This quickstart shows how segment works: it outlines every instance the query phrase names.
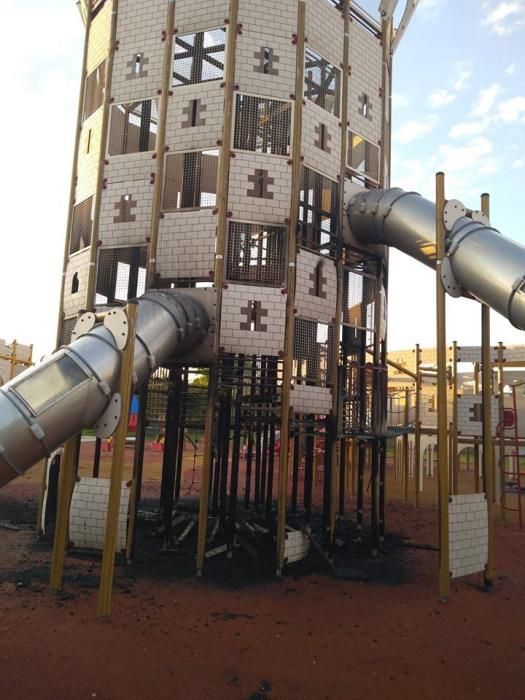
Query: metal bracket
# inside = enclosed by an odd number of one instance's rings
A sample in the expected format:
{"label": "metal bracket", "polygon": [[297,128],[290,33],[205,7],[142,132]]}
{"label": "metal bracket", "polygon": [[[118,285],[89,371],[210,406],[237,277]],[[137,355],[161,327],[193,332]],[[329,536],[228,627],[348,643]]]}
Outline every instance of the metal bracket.
{"label": "metal bracket", "polygon": [[471,217],[473,221],[480,223],[486,226],[490,226],[490,223],[489,216],[483,212],[479,210],[475,210],[471,212]]}
{"label": "metal bracket", "polygon": [[446,292],[451,296],[455,298],[458,298],[464,295],[464,290],[457,282],[454,276],[450,257],[447,256],[442,259],[440,267],[440,273],[442,285]]}
{"label": "metal bracket", "polygon": [[104,318],[104,327],[108,329],[112,334],[115,340],[118,349],[122,351],[125,347],[128,339],[128,324],[126,312],[121,308],[115,308],[108,312],[107,313]]}
{"label": "metal bracket", "polygon": [[466,207],[462,203],[462,202],[456,199],[451,199],[446,202],[443,214],[443,220],[446,230],[451,232],[456,222],[461,218],[467,215]]}
{"label": "metal bracket", "polygon": [[71,342],[86,334],[96,325],[96,315],[91,312],[86,312],[77,320],[71,335]]}
{"label": "metal bracket", "polygon": [[114,433],[119,423],[122,411],[121,395],[119,393],[115,393],[111,398],[110,402],[102,415],[93,426],[97,438],[106,439]]}

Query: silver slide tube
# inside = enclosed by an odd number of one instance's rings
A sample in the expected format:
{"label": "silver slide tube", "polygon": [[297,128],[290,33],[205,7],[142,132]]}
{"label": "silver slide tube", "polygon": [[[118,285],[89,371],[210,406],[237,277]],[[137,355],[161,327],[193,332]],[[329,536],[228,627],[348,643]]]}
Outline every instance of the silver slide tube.
{"label": "silver slide tube", "polygon": [[[121,353],[117,347],[112,333],[102,325],[98,325],[68,346],[61,348],[41,364],[26,371],[0,388],[0,487],[25,471],[82,429],[92,426],[104,412],[113,394],[118,390]],[[137,325],[134,364],[134,385],[136,389],[145,382],[154,369],[174,355],[184,352],[202,340],[209,327],[208,314],[199,302],[187,295],[160,291],[150,291],[138,300]]]}
{"label": "silver slide tube", "polygon": [[[525,330],[525,247],[505,237],[497,230],[466,217],[457,220],[447,238],[447,254],[453,276],[463,290],[503,315],[518,329]],[[347,211],[351,231],[358,240],[365,244],[378,243],[394,247],[414,258],[435,269],[436,253],[435,228],[435,204],[412,192],[406,192],[398,188],[386,190],[367,190],[354,196],[350,202]]]}

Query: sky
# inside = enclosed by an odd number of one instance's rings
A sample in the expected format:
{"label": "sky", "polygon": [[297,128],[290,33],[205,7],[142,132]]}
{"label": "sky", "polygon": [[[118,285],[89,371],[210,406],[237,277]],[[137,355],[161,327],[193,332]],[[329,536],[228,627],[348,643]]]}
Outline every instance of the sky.
{"label": "sky", "polygon": [[[435,171],[446,171],[446,196],[462,200],[469,208],[478,209],[481,192],[491,193],[491,224],[525,246],[525,229],[522,203],[525,190],[525,0],[422,0],[395,56],[392,184],[433,197]],[[9,69],[2,72],[3,94],[10,96],[0,113],[3,165],[0,171],[0,337],[35,344],[35,357],[51,351],[54,346],[83,42],[83,25],[73,0],[0,0],[0,40],[4,57],[9,56]],[[390,258],[389,346],[393,349],[435,345],[434,273],[394,250]],[[474,301],[448,300],[448,338],[463,344],[478,344],[480,309]],[[525,337],[495,312],[492,316],[492,342],[521,343]],[[361,0],[360,4],[376,17],[378,0]],[[404,8],[405,0],[399,0],[399,12]]]}

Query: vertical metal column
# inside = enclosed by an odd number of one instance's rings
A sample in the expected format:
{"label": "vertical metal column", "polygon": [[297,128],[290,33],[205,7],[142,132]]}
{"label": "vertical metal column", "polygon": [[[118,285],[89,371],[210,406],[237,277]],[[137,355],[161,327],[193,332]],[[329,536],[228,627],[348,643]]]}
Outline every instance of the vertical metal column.
{"label": "vertical metal column", "polygon": [[458,406],[458,363],[457,342],[453,340],[452,349],[452,378],[453,388],[452,407],[451,436],[451,453],[452,475],[451,491],[454,495],[459,493],[459,474],[460,466],[458,450],[458,431],[459,427]]}
{"label": "vertical metal column", "polygon": [[294,306],[295,302],[297,225],[299,213],[299,200],[301,169],[302,116],[304,81],[304,58],[306,5],[304,0],[299,0],[298,7],[296,48],[296,73],[292,155],[292,180],[289,229],[288,236],[288,256],[286,310],[283,368],[283,379],[281,389],[281,414],[278,486],[277,549],[277,575],[282,574],[284,564],[288,470],[288,454],[291,402],[291,392],[293,361],[294,321]]}
{"label": "vertical metal column", "polygon": [[196,563],[198,576],[202,575],[205,556],[211,468],[213,453],[213,433],[217,396],[220,343],[220,334],[222,311],[222,296],[224,281],[224,256],[226,252],[226,232],[228,217],[228,197],[232,134],[236,48],[237,44],[239,0],[231,0],[230,5],[228,29],[226,42],[224,88],[224,109],[222,143],[218,168],[217,193],[217,230],[214,275],[214,283],[216,291],[215,333],[213,351],[213,359],[211,363],[205,423],[198,530]]}
{"label": "vertical metal column", "polygon": [[63,259],[63,265],[59,301],[59,308],[57,326],[56,345],[57,349],[62,343],[62,334],[65,286],[65,278],[68,264],[72,222],[76,191],[76,186],[80,141],[82,130],[84,103],[85,86],[87,75],[87,61],[90,30],[92,18],[91,7],[91,3],[87,3],[87,13],[85,27],[85,34],[81,75],[80,90],[78,102],[74,150],[70,187],[68,211]]}
{"label": "vertical metal column", "polygon": [[420,344],[416,344],[415,355],[415,360],[416,364],[415,371],[416,376],[415,383],[416,396],[415,405],[415,421],[414,452],[414,477],[415,481],[414,498],[414,503],[416,510],[419,506],[419,495],[421,476],[421,386],[421,374],[420,370],[421,358]]}
{"label": "vertical metal column", "polygon": [[139,396],[139,410],[135,444],[132,482],[130,496],[130,507],[127,532],[126,547],[126,559],[128,563],[133,559],[136,535],[136,523],[138,507],[140,501],[143,469],[147,416],[148,385],[146,384],[141,390]]}
{"label": "vertical metal column", "polygon": [[[482,337],[481,348],[482,370],[482,440],[483,444],[482,465],[484,488],[487,504],[488,530],[488,554],[484,574],[485,588],[492,588],[494,572],[493,561],[493,514],[494,492],[494,471],[492,433],[491,406],[492,399],[491,382],[491,375],[490,314],[490,307],[482,303],[481,310],[481,321]],[[490,205],[489,195],[484,193],[481,198],[481,208],[483,213],[489,217]]]}
{"label": "vertical metal column", "polygon": [[343,50],[342,73],[341,126],[341,149],[339,191],[339,225],[336,264],[337,285],[336,292],[336,306],[333,326],[332,345],[332,409],[334,425],[332,427],[332,439],[330,459],[330,488],[331,486],[328,542],[328,546],[332,547],[335,537],[338,496],[341,488],[340,477],[340,454],[344,452],[345,437],[341,446],[339,439],[341,432],[342,407],[341,390],[339,383],[340,344],[343,308],[343,259],[341,242],[344,217],[344,196],[348,134],[348,102],[350,27],[350,0],[344,0],[342,8],[343,16]]}
{"label": "vertical metal column", "polygon": [[52,591],[59,591],[63,583],[63,570],[65,551],[68,544],[68,532],[70,505],[71,497],[75,481],[75,462],[77,453],[79,436],[75,436],[65,443],[60,465],[57,511],[51,567],[50,580],[50,587]]}
{"label": "vertical metal column", "polygon": [[[405,433],[402,437],[403,460],[404,474],[404,499],[408,504],[409,496],[409,454],[408,433]],[[409,420],[409,401],[410,393],[408,388],[405,388],[404,397],[404,418],[405,426],[408,426]]]}
{"label": "vertical metal column", "polygon": [[445,203],[444,174],[440,172],[436,174],[436,310],[437,332],[437,393],[438,427],[437,441],[438,455],[439,530],[439,595],[442,601],[448,600],[450,588],[449,557],[449,520],[448,516],[449,494],[449,481],[447,421],[447,354],[446,331],[446,295],[441,278],[441,267],[442,261],[445,256],[445,229],[443,217]]}
{"label": "vertical metal column", "polygon": [[112,82],[114,56],[116,45],[116,35],[118,8],[118,0],[112,0],[112,7],[111,24],[105,78],[105,87],[102,118],[100,148],[97,169],[97,180],[93,208],[93,218],[90,251],[90,258],[86,291],[85,307],[87,311],[92,311],[94,307],[94,302],[96,275],[96,266],[99,236],[98,236],[103,188],[104,173],[107,145]]}
{"label": "vertical metal column", "polygon": [[135,342],[136,319],[138,305],[136,301],[128,302],[126,310],[127,316],[128,337],[126,345],[122,353],[120,376],[121,414],[119,423],[115,433],[112,460],[105,534],[97,612],[99,618],[106,619],[110,613],[115,560],[115,556],[122,483],[124,469],[125,451],[133,383],[133,366]]}
{"label": "vertical metal column", "polygon": [[497,355],[498,363],[498,396],[499,412],[500,432],[498,442],[499,449],[498,460],[500,471],[500,518],[502,522],[506,522],[506,492],[505,461],[504,457],[505,453],[504,413],[504,395],[503,391],[504,387],[504,347],[501,341],[498,344],[498,351]]}
{"label": "vertical metal column", "polygon": [[152,212],[150,231],[150,239],[148,253],[146,289],[152,288],[155,282],[157,248],[165,164],[165,152],[166,130],[168,101],[171,85],[173,57],[173,45],[175,0],[169,0],[167,9],[165,43],[163,63],[162,86],[159,103],[158,120],[158,127],[156,141],[156,163],[155,182],[153,195]]}

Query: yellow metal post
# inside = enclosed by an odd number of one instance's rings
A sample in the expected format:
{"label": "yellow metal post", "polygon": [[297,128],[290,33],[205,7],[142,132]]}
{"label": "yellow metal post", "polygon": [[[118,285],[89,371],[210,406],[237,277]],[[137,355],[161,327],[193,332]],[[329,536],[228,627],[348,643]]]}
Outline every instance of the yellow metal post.
{"label": "yellow metal post", "polygon": [[174,23],[175,1],[169,0],[167,8],[165,41],[163,65],[162,90],[159,101],[158,120],[158,127],[156,141],[156,166],[150,232],[150,239],[148,252],[147,285],[148,289],[154,286],[156,270],[156,260],[159,230],[159,221],[164,180],[167,112],[173,68],[173,48],[172,39],[174,32]]}
{"label": "yellow metal post", "polygon": [[[492,402],[491,377],[490,312],[490,308],[482,303],[481,313],[482,343],[481,348],[482,370],[482,440],[483,444],[482,467],[483,481],[487,504],[488,530],[488,552],[484,575],[484,582],[486,587],[492,587],[494,574],[493,553],[493,514],[494,492],[494,471],[492,437],[491,402]],[[482,212],[489,217],[490,206],[489,195],[485,193],[481,198],[481,204]]]}
{"label": "yellow metal post", "polygon": [[75,436],[65,443],[60,466],[57,509],[50,577],[50,589],[56,592],[62,588],[63,580],[63,568],[66,548],[68,544],[68,528],[71,497],[75,481],[75,462],[77,453],[79,436]]}
{"label": "yellow metal post", "polygon": [[500,433],[498,440],[499,449],[498,460],[500,467],[500,518],[504,523],[506,520],[506,480],[504,472],[505,439],[504,430],[504,395],[503,391],[504,387],[504,347],[501,341],[498,344],[498,394]]}
{"label": "yellow metal post", "polygon": [[111,99],[111,92],[114,58],[116,47],[116,37],[118,6],[118,0],[112,0],[111,21],[105,75],[105,87],[102,117],[100,146],[97,169],[97,181],[93,207],[93,218],[90,248],[90,258],[86,291],[85,308],[90,311],[94,309],[97,255],[99,238],[98,234],[103,193],[104,169],[106,157]]}
{"label": "yellow metal post", "polygon": [[447,416],[447,354],[446,331],[446,295],[441,278],[441,265],[445,255],[445,229],[443,217],[445,202],[444,173],[436,173],[436,299],[437,333],[437,387],[438,433],[437,444],[438,452],[439,528],[439,595],[442,600],[448,600],[450,589],[449,556],[449,521],[448,517],[449,489],[448,441],[447,432],[448,421]]}
{"label": "yellow metal post", "polygon": [[128,337],[126,345],[122,353],[120,375],[121,413],[120,420],[114,436],[112,460],[105,534],[97,612],[100,619],[104,619],[109,616],[111,607],[111,597],[113,582],[115,557],[121,494],[129,416],[129,411],[132,395],[133,371],[136,319],[138,304],[134,301],[128,303],[127,308]]}
{"label": "yellow metal post", "polygon": [[77,110],[77,117],[75,135],[75,141],[73,153],[73,160],[70,185],[68,212],[66,227],[66,235],[64,244],[63,263],[59,301],[59,307],[57,323],[56,344],[57,349],[62,342],[62,329],[64,310],[64,302],[65,280],[69,259],[69,255],[71,235],[71,230],[75,200],[78,162],[79,158],[79,148],[82,128],[85,86],[87,75],[87,60],[89,39],[92,15],[90,7],[91,1],[86,8],[84,43],[80,86]]}
{"label": "yellow metal post", "polygon": [[452,480],[452,493],[459,494],[459,470],[460,468],[458,450],[458,430],[459,426],[458,419],[458,363],[457,342],[453,340],[452,349],[452,380],[453,384],[452,411],[453,412],[451,426],[451,442]]}
{"label": "yellow metal post", "polygon": [[[332,410],[335,423],[331,457],[330,472],[331,496],[330,500],[329,537],[330,546],[332,546],[335,538],[336,524],[336,516],[340,484],[340,446],[338,437],[341,432],[341,413],[339,381],[340,349],[339,339],[341,334],[341,328],[343,308],[343,256],[339,251],[336,263],[337,284],[336,297],[336,308],[333,326],[332,343]],[[343,15],[343,52],[342,75],[341,120],[341,150],[339,192],[340,202],[339,220],[341,230],[345,213],[344,206],[344,194],[347,152],[348,130],[348,100],[350,28],[350,0],[344,0],[342,9]]]}
{"label": "yellow metal post", "polygon": [[217,224],[214,278],[214,285],[216,290],[215,329],[213,352],[213,360],[211,364],[205,423],[197,543],[197,575],[201,576],[205,558],[209,500],[210,479],[213,453],[212,447],[216,400],[217,396],[220,346],[220,332],[222,312],[222,296],[224,281],[224,258],[226,251],[226,234],[228,218],[228,199],[233,123],[233,113],[235,68],[238,25],[238,16],[239,4],[238,0],[231,0],[226,45],[224,91],[223,135],[218,168],[217,191]]}
{"label": "yellow metal post", "polygon": [[[402,449],[403,459],[402,457],[404,472],[404,498],[407,503],[409,499],[409,448],[408,433],[405,433],[402,437]],[[405,426],[408,426],[409,420],[409,399],[410,393],[408,388],[405,388],[404,397],[404,420]]]}
{"label": "yellow metal post", "polygon": [[296,51],[296,72],[292,159],[292,180],[289,230],[288,235],[288,258],[286,312],[283,366],[283,379],[281,389],[281,424],[280,428],[281,446],[279,457],[278,505],[277,524],[277,574],[281,576],[284,566],[288,472],[288,452],[291,405],[291,394],[293,362],[294,316],[295,288],[296,278],[295,274],[296,254],[297,224],[299,213],[299,198],[301,174],[301,154],[302,110],[304,83],[304,59],[306,6],[304,1],[300,0],[298,4]]}
{"label": "yellow metal post", "polygon": [[414,501],[416,509],[419,507],[419,494],[421,474],[421,457],[420,453],[421,449],[421,376],[420,372],[421,354],[420,345],[416,343],[416,376],[415,385],[416,389],[415,406],[415,421],[414,460],[414,476],[415,480]]}

